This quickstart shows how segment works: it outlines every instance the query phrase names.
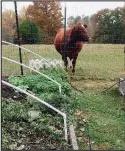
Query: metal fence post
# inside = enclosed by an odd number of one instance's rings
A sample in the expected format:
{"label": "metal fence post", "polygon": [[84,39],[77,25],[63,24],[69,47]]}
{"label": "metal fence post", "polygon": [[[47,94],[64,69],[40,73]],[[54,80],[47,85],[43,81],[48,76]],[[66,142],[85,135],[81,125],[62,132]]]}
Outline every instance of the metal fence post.
{"label": "metal fence post", "polygon": [[[14,2],[15,6],[15,10],[16,22],[17,30],[18,44],[20,47],[20,35],[19,30],[18,17],[17,8],[17,4],[15,0]],[[22,59],[21,48],[19,48],[19,53],[20,63],[22,63]],[[23,66],[20,66],[21,71],[21,75],[23,75]]]}
{"label": "metal fence post", "polygon": [[64,62],[66,62],[67,55],[66,50],[66,3],[65,1],[65,5],[64,14],[65,15],[64,18],[65,18],[64,21]]}

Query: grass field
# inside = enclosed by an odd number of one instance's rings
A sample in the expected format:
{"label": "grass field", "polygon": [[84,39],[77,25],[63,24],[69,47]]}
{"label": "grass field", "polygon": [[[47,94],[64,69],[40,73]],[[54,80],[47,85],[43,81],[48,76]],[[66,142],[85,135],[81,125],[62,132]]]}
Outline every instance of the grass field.
{"label": "grass field", "polygon": [[[87,44],[89,45],[85,45],[82,50],[79,54],[77,61],[76,68],[76,75],[78,75],[88,79],[99,79],[99,78],[103,79],[114,78],[116,79],[123,75],[124,75],[124,45],[120,45],[102,44]],[[53,45],[24,45],[24,47],[34,51],[35,52],[46,58],[59,59],[61,60],[61,58],[60,54],[57,53]],[[4,45],[2,49],[2,55],[16,60],[19,61],[18,48],[12,46],[8,46]],[[19,65],[11,64],[11,63],[6,61],[5,64],[3,60],[3,73],[7,74],[11,73],[11,74],[20,72],[19,67]],[[26,64],[28,64],[29,59],[34,58],[34,56],[30,53],[23,50],[22,49],[22,54],[23,62]],[[8,70],[13,68],[10,67],[15,67],[14,70]]]}
{"label": "grass field", "polygon": [[[76,74],[73,76],[70,70],[68,71],[71,83],[75,87],[84,93],[76,92],[75,103],[73,110],[74,124],[76,127],[76,135],[78,140],[79,148],[82,150],[89,149],[89,146],[87,144],[87,129],[85,125],[85,120],[89,121],[89,125],[90,133],[92,144],[92,149],[99,150],[117,149],[124,150],[125,146],[124,139],[125,141],[125,126],[124,128],[125,122],[125,103],[123,99],[120,95],[118,91],[118,86],[116,85],[104,94],[99,93],[109,87],[119,80],[120,77],[125,77],[124,68],[124,45],[100,44],[89,44],[85,46],[79,54],[76,66]],[[57,59],[61,60],[61,56],[55,50],[53,45],[25,45],[23,46],[39,54],[43,57]],[[20,73],[20,67],[3,60],[2,65],[2,72],[3,76],[6,75],[10,75]],[[3,46],[2,55],[6,57],[12,58],[19,61],[18,54],[18,50],[11,46]],[[26,52],[22,52],[23,58],[23,63],[28,64],[28,59],[34,58],[34,56]],[[24,71],[27,72],[27,70]]]}

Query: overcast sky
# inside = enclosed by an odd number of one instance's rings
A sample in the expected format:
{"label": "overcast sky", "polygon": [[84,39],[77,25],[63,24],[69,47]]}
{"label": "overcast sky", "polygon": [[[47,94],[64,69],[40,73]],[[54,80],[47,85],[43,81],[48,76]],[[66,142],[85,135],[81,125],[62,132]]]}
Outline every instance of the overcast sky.
{"label": "overcast sky", "polygon": [[[114,9],[114,8],[124,6],[125,1],[124,3],[124,1],[105,2],[107,1],[103,2],[77,2],[73,1],[75,2],[66,2],[67,10],[67,17],[71,16],[71,15],[75,16],[80,15],[78,16],[85,15],[93,15],[91,14],[95,13],[100,10],[105,8]],[[14,11],[14,2],[2,2],[2,11],[6,9],[13,9]],[[31,2],[17,2],[17,7],[19,12],[20,10],[23,6],[28,6],[28,5],[33,3]],[[62,8],[64,8],[65,4],[65,2],[61,2]],[[62,12],[63,13],[64,13],[63,9]]]}

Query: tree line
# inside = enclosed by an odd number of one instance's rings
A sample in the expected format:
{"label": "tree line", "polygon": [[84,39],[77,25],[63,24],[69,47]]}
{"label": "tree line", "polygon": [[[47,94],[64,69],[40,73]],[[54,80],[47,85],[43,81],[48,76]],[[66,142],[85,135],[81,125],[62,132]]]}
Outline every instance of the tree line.
{"label": "tree line", "polygon": [[[63,27],[63,21],[64,19],[61,11],[61,7],[60,2],[54,1],[45,1],[41,2],[35,1],[37,2],[33,2],[33,4],[28,6],[27,9],[25,6],[18,14],[19,18],[19,22],[20,40],[23,44],[35,44],[37,43],[52,44],[55,36],[58,30]],[[101,10],[94,14],[90,16],[83,16],[85,15],[73,17],[75,16],[72,16],[68,17],[67,22],[67,27],[72,27],[79,22],[80,22],[84,23],[88,25],[88,32],[91,38],[90,42],[95,43],[117,43],[117,44],[121,43],[125,43],[125,7],[119,7],[113,10],[107,9],[105,9]],[[12,10],[4,10],[2,13],[2,40],[8,41],[11,42],[16,43],[18,42],[17,37],[16,31],[16,27],[15,12]]]}
{"label": "tree line", "polygon": [[103,9],[94,14],[90,16],[83,16],[85,15],[79,16],[75,16],[77,17],[70,16],[67,23],[69,27],[71,27],[75,25],[79,21],[84,23],[88,25],[88,32],[91,38],[91,42],[96,43],[110,43],[117,44],[121,43],[121,44],[125,43],[125,7],[119,7],[113,10],[107,9]]}
{"label": "tree line", "polygon": [[[20,37],[20,41],[25,44],[29,44],[42,43],[48,44],[53,43],[54,36],[55,36],[57,32],[60,27],[63,27],[62,20],[63,22],[63,17],[61,11],[61,6],[59,2],[55,1],[47,1],[39,2],[35,1],[37,2],[33,2],[33,4],[28,6],[27,8],[23,7],[19,14],[18,12],[19,25]],[[15,11],[11,10],[6,10],[2,12],[2,39],[8,41],[16,43],[18,41],[17,39],[16,24],[15,15]]]}

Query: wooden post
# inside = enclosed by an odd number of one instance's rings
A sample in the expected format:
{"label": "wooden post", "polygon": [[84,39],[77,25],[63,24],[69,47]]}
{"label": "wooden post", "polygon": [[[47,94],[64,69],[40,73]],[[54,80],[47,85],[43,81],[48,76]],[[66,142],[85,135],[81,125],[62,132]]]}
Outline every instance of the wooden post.
{"label": "wooden post", "polygon": [[79,150],[77,143],[77,142],[74,129],[73,125],[70,125],[69,129],[70,133],[70,140],[74,151],[75,150]]}

